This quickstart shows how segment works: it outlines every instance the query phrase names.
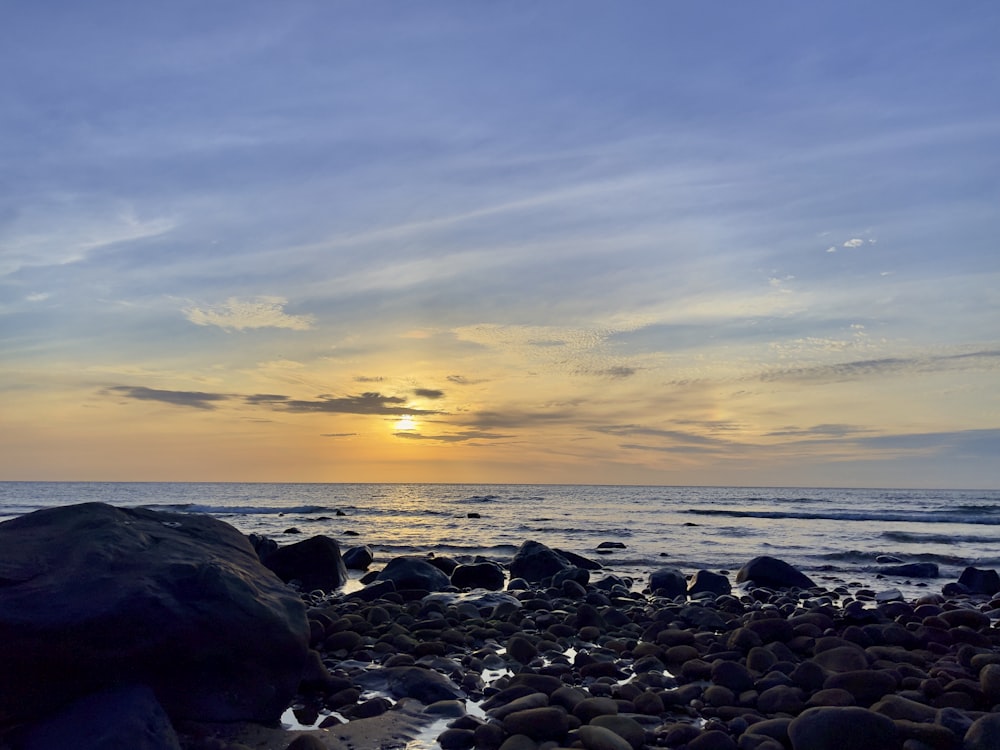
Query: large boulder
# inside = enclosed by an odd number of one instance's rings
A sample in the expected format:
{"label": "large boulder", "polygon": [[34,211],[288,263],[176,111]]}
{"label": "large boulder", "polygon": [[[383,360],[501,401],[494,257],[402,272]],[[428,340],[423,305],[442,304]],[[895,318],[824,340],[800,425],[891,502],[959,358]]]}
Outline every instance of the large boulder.
{"label": "large boulder", "polygon": [[758,556],[746,563],[738,572],[736,578],[737,583],[752,581],[756,585],[769,588],[778,589],[798,588],[803,589],[811,588],[815,585],[812,580],[789,564],[779,559],[768,556]]}
{"label": "large boulder", "polygon": [[302,599],[261,564],[246,536],[227,524],[211,517],[117,508],[97,502],[38,511],[0,524],[0,708],[0,725],[18,723],[45,715],[78,698],[122,684],[148,685],[171,718],[213,721],[273,721],[279,718],[297,689],[307,660],[309,628]]}
{"label": "large boulder", "polygon": [[296,582],[303,591],[321,590],[327,592],[333,591],[344,585],[348,577],[346,567],[338,543],[330,537],[319,535],[289,545],[278,547],[262,558],[265,565],[286,582]]}
{"label": "large boulder", "polygon": [[376,580],[381,581],[392,581],[397,590],[424,590],[434,592],[443,590],[451,585],[450,579],[445,573],[426,559],[413,556],[401,556],[392,559],[378,574]]}
{"label": "large boulder", "polygon": [[509,566],[511,578],[522,578],[532,583],[536,583],[552,577],[557,573],[572,566],[567,558],[540,542],[529,540],[522,543],[514,555]]}

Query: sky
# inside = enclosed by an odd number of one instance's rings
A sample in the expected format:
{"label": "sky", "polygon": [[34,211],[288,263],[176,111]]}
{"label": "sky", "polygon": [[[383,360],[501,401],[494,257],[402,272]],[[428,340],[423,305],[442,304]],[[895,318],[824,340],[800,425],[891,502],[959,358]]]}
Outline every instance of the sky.
{"label": "sky", "polygon": [[999,488],[1000,467],[1000,6],[992,2],[625,2],[323,1],[0,2],[0,431],[0,480],[586,483],[603,484]]}

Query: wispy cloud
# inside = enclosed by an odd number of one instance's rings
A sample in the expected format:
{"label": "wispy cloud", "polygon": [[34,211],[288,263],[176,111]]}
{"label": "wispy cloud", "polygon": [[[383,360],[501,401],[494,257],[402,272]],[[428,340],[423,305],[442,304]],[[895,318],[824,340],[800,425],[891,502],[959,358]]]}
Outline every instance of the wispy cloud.
{"label": "wispy cloud", "polygon": [[251,299],[228,298],[223,304],[204,307],[190,306],[183,311],[188,320],[199,326],[216,326],[228,331],[238,331],[261,328],[280,328],[303,331],[312,328],[314,321],[313,315],[290,315],[284,312],[284,308],[288,301],[284,298],[271,296],[263,296]]}
{"label": "wispy cloud", "polygon": [[231,397],[227,394],[158,389],[141,386],[109,386],[106,391],[124,396],[132,399],[144,401],[156,401],[173,405],[205,410],[215,409],[218,402],[226,401]]}
{"label": "wispy cloud", "polygon": [[368,415],[427,415],[440,414],[440,411],[428,410],[405,406],[408,400],[402,397],[384,395],[377,392],[369,392],[358,395],[338,397],[332,396],[320,396],[313,400],[293,399],[286,396],[269,397],[258,395],[247,397],[247,402],[256,405],[268,405],[279,410],[301,413],[334,413]]}

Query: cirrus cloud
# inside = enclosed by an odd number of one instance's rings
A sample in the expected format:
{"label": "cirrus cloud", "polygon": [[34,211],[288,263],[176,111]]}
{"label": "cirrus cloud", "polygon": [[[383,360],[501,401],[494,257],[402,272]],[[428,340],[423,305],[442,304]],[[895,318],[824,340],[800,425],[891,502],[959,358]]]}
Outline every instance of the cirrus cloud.
{"label": "cirrus cloud", "polygon": [[217,326],[227,331],[263,328],[281,328],[295,330],[309,330],[313,325],[314,317],[310,315],[291,315],[284,312],[284,306],[288,303],[285,298],[273,296],[260,296],[251,299],[229,298],[223,304],[204,307],[188,307],[183,312],[189,321],[199,326]]}

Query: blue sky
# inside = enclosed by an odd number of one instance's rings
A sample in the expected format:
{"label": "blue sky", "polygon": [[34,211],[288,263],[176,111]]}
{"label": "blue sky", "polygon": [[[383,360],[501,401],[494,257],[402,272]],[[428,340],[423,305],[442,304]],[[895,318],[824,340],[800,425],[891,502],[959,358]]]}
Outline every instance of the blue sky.
{"label": "blue sky", "polygon": [[0,37],[0,63],[8,73],[0,94],[0,397],[0,478],[363,481],[576,481],[600,483],[1000,486],[1000,262],[1000,99],[997,95],[999,10],[992,4],[866,3],[809,4],[350,2],[74,3],[8,4]]}

